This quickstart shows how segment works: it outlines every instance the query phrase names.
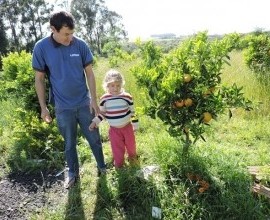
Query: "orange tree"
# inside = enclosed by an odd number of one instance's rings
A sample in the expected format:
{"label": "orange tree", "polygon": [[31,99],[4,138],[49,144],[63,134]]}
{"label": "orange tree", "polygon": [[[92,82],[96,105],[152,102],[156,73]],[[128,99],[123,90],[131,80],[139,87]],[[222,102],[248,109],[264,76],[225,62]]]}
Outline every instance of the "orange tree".
{"label": "orange tree", "polygon": [[177,137],[184,142],[183,153],[188,153],[189,146],[201,138],[205,140],[203,136],[205,130],[209,123],[225,110],[234,107],[243,107],[246,109],[251,109],[251,102],[245,98],[240,88],[234,84],[230,87],[221,86],[221,72],[222,68],[225,63],[229,64],[229,52],[234,48],[235,42],[237,42],[237,36],[226,36],[220,40],[209,40],[207,35],[204,31],[182,42],[178,47],[167,54],[163,54],[160,49],[151,41],[139,45],[142,55],[142,62],[131,70],[136,76],[138,85],[146,89],[149,100],[148,106],[145,107],[147,114],[153,118],[158,117],[167,125],[170,135]]}

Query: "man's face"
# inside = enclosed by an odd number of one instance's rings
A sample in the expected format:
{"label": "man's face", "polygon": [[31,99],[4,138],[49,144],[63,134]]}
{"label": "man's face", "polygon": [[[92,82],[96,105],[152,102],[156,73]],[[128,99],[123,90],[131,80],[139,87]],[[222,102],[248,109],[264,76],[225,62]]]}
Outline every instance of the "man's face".
{"label": "man's face", "polygon": [[72,30],[65,26],[60,29],[59,32],[52,26],[51,28],[53,33],[53,37],[55,41],[63,45],[68,46],[72,40],[74,32],[74,30]]}

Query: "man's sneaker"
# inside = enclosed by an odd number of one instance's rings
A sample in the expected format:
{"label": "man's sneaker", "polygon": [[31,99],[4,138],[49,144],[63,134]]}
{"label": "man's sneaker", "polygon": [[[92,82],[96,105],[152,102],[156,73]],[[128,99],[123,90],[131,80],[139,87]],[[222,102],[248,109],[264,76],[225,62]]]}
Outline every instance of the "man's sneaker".
{"label": "man's sneaker", "polygon": [[98,176],[106,175],[107,171],[107,169],[105,168],[98,168]]}
{"label": "man's sneaker", "polygon": [[69,188],[73,187],[76,182],[77,179],[75,175],[74,177],[70,178],[71,177],[67,177],[65,181],[64,186],[66,189],[71,189]]}

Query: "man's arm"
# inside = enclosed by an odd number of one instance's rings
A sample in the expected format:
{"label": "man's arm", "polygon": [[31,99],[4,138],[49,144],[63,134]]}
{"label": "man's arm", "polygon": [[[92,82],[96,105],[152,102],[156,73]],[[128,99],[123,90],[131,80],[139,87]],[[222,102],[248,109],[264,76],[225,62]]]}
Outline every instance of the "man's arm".
{"label": "man's arm", "polygon": [[95,77],[91,63],[85,67],[85,71],[87,82],[89,89],[91,97],[91,110],[92,112],[92,108],[95,112],[96,117],[100,112],[99,107],[97,103],[96,86],[96,82]]}
{"label": "man's arm", "polygon": [[45,78],[45,73],[38,71],[36,71],[35,76],[35,87],[39,102],[41,109],[41,117],[45,122],[49,123],[53,120],[52,119],[50,115],[49,111],[46,104],[46,95]]}

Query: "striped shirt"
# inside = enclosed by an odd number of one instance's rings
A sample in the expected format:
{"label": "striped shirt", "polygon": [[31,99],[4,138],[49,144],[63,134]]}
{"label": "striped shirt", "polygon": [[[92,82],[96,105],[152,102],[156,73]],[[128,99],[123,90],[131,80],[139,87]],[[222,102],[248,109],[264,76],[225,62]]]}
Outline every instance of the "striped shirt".
{"label": "striped shirt", "polygon": [[132,118],[135,114],[133,100],[132,96],[128,93],[127,92],[123,92],[116,96],[108,93],[107,93],[102,96],[100,102],[100,106],[101,114],[100,114],[92,120],[98,125],[102,120],[106,119],[108,122],[110,126],[116,127],[120,127],[125,125],[131,122],[131,116]]}

